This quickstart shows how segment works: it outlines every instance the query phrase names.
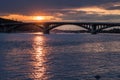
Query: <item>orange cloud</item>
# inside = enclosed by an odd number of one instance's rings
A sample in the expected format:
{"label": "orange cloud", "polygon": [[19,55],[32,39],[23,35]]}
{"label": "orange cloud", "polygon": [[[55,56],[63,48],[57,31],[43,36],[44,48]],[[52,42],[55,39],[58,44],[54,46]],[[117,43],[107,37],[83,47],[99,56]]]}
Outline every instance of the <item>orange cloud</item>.
{"label": "orange cloud", "polygon": [[[15,14],[9,14],[11,15],[1,16],[0,17],[2,17],[3,18],[15,20],[28,22],[37,21],[39,20],[35,19],[35,18],[39,16],[28,16]],[[42,20],[44,21],[48,21],[57,20],[61,20],[61,18],[59,18],[52,16],[40,16],[45,19]]]}
{"label": "orange cloud", "polygon": [[81,8],[76,10],[80,11],[78,10],[83,11],[84,11],[88,13],[89,14],[96,14],[94,13],[101,15],[120,15],[119,12],[120,14],[120,10],[108,10],[101,8],[97,7],[93,7],[87,8],[89,7],[85,8]]}
{"label": "orange cloud", "polygon": [[66,10],[77,11],[83,11],[87,13],[88,14],[93,14],[106,15],[120,15],[120,10],[107,10],[103,8],[95,6],[91,6],[93,7],[86,7],[78,8],[68,9]]}

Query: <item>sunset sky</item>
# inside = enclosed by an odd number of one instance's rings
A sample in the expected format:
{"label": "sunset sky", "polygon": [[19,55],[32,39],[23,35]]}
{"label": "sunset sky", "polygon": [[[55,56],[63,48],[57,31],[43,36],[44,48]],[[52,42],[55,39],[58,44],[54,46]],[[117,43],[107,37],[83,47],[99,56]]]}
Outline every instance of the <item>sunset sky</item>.
{"label": "sunset sky", "polygon": [[0,0],[0,17],[13,19],[17,20],[28,21],[40,20],[47,21],[61,21],[66,20],[64,21],[69,21],[90,22],[95,22],[93,21],[102,22],[120,22],[120,0]]}

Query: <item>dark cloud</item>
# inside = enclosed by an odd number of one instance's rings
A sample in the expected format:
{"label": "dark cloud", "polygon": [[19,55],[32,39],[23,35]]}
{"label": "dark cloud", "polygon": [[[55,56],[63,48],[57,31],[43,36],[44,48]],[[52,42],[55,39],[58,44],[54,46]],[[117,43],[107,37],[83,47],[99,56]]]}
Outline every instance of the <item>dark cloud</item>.
{"label": "dark cloud", "polygon": [[[54,16],[58,18],[60,18],[64,20],[70,20],[87,21],[111,21],[111,19],[120,21],[120,17],[119,17],[120,15],[113,15],[115,14],[109,15],[102,15],[102,16],[98,14],[96,13],[98,12],[90,12],[93,14],[89,14],[85,11],[76,11],[71,9],[74,9],[79,8],[90,7],[94,6],[102,8],[106,10],[120,10],[120,1],[118,0],[1,0],[0,3],[0,13],[1,17],[3,15],[12,14],[29,15],[33,15],[34,12],[40,13],[40,15],[49,15]],[[116,3],[117,5],[117,6],[115,5]]]}
{"label": "dark cloud", "polygon": [[50,10],[55,9],[59,9],[70,8],[81,7],[90,6],[94,6],[108,3],[117,2],[119,1],[117,0],[99,0],[101,1],[95,0],[1,0],[0,3],[0,12],[9,13],[14,13],[27,14],[31,13],[35,11],[39,11],[50,12]]}
{"label": "dark cloud", "polygon": [[116,14],[109,15],[111,14],[105,15],[101,15],[96,13],[92,14],[89,14],[85,11],[79,11],[77,12],[70,13],[68,12],[64,13],[64,16],[59,16],[61,17],[57,16],[60,18],[64,19],[65,20],[72,20],[70,21],[75,20],[85,22],[109,22],[110,21],[115,22],[119,22],[120,20],[120,16],[119,18],[120,15],[114,15]]}

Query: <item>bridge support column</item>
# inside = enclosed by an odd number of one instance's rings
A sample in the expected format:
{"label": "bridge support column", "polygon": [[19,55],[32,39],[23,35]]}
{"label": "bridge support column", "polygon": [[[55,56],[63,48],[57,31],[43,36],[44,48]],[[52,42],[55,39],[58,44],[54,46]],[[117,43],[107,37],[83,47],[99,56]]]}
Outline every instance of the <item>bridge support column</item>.
{"label": "bridge support column", "polygon": [[44,29],[43,34],[50,34],[50,31],[49,30],[45,30]]}
{"label": "bridge support column", "polygon": [[95,25],[93,25],[91,30],[91,34],[97,34],[97,26]]}

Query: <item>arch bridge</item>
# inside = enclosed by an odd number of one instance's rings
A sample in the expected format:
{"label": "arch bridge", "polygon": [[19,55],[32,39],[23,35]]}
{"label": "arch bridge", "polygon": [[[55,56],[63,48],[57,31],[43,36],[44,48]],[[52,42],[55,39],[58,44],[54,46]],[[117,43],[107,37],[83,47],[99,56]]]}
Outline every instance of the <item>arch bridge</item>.
{"label": "arch bridge", "polygon": [[107,28],[109,28],[119,26],[120,28],[120,23],[107,23],[103,22],[105,23],[101,22],[41,22],[37,23],[33,22],[34,23],[1,23],[0,26],[0,32],[10,32],[14,29],[16,29],[21,26],[31,25],[36,26],[40,28],[44,34],[48,34],[51,32],[49,31],[57,27],[64,25],[76,25],[80,27],[84,28],[90,32],[91,34],[95,34],[98,33],[103,30]]}

